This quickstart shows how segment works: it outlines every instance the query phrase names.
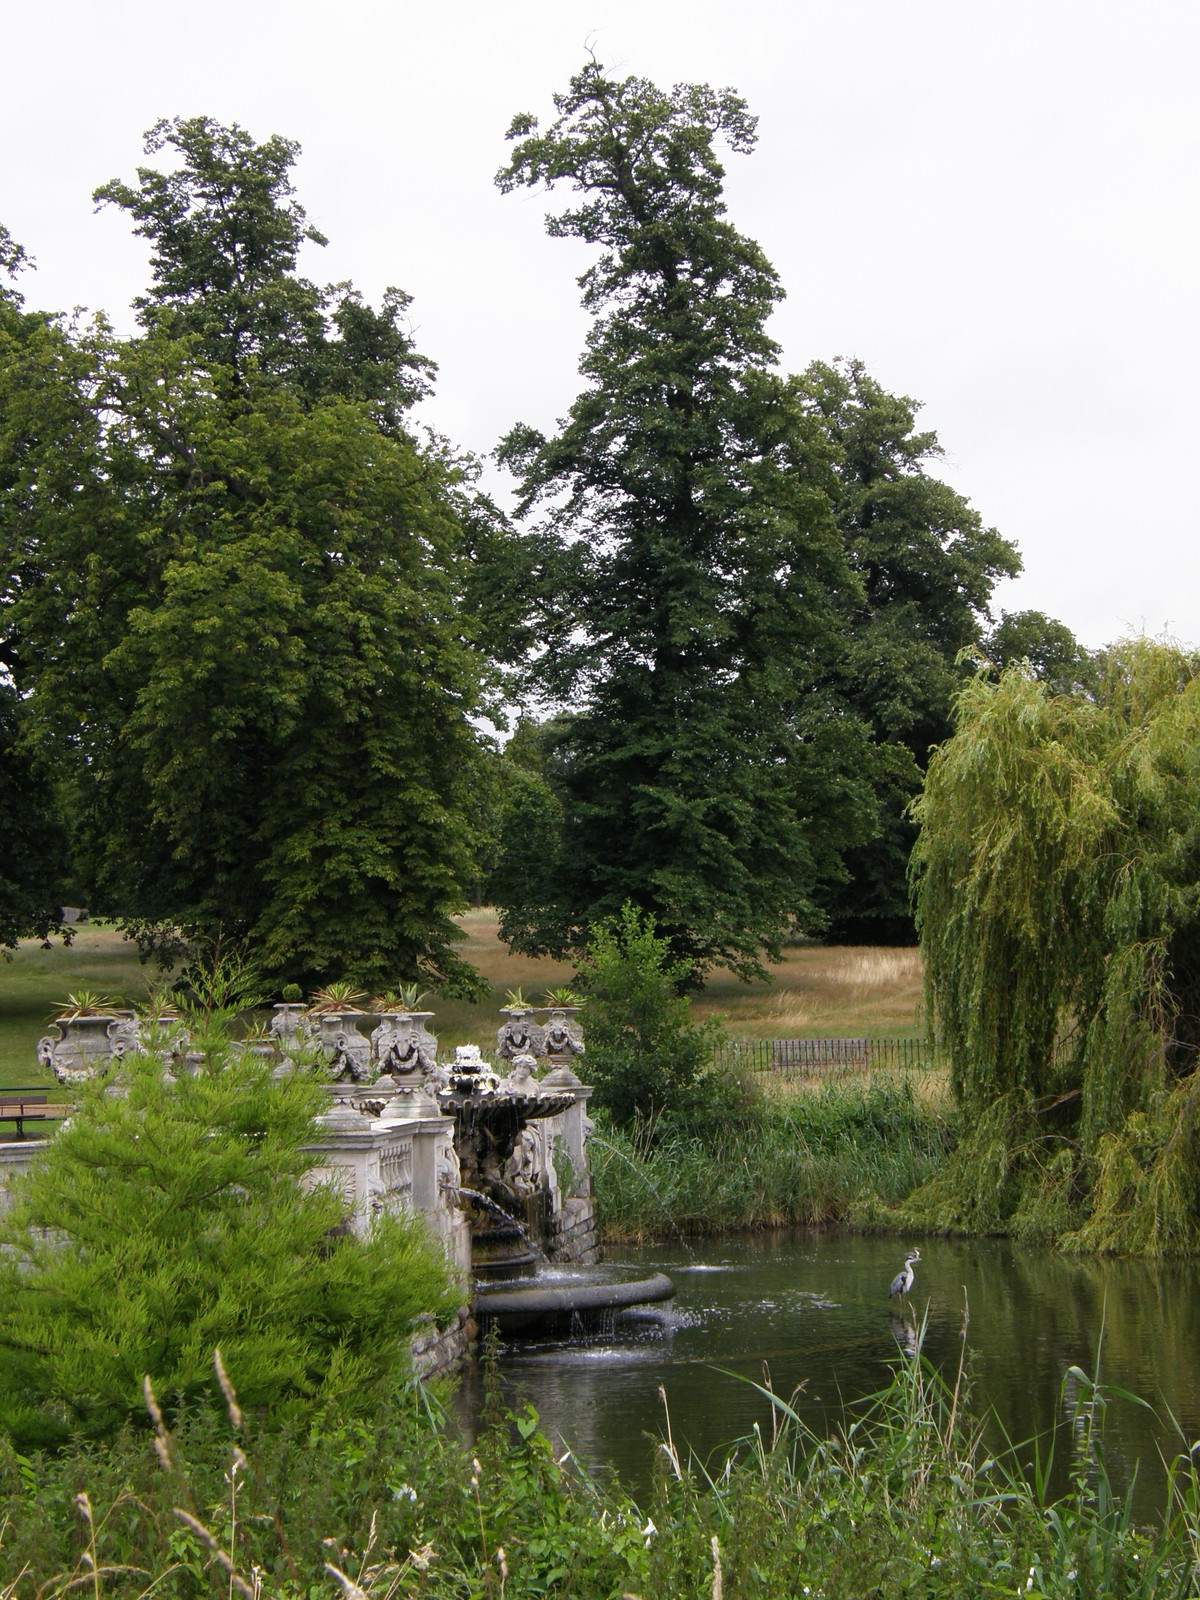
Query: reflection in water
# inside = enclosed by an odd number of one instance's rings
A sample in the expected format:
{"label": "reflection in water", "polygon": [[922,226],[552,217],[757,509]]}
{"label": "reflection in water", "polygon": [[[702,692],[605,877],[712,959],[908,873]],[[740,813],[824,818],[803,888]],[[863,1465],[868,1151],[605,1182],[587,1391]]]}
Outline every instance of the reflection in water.
{"label": "reflection in water", "polygon": [[[886,1384],[890,1370],[916,1349],[921,1320],[926,1320],[925,1353],[952,1383],[958,1363],[965,1291],[970,1310],[967,1369],[977,1411],[995,1410],[992,1445],[1015,1441],[1023,1464],[1031,1462],[1035,1436],[1044,1462],[1052,1433],[1057,1428],[1053,1488],[1065,1490],[1088,1430],[1068,1368],[1094,1373],[1099,1349],[1101,1381],[1138,1394],[1161,1414],[1116,1401],[1100,1409],[1093,1424],[1115,1486],[1122,1492],[1134,1481],[1137,1514],[1148,1518],[1160,1510],[1163,1475],[1158,1451],[1170,1455],[1177,1447],[1163,1404],[1169,1405],[1191,1441],[1200,1430],[1200,1285],[1193,1266],[1065,1257],[993,1240],[924,1240],[920,1280],[907,1311],[886,1300],[897,1251],[892,1239],[830,1232],[752,1236],[698,1246],[699,1260],[662,1246],[623,1254],[622,1261],[640,1273],[666,1270],[678,1286],[675,1303],[619,1320],[611,1337],[563,1344],[510,1343],[500,1365],[509,1403],[533,1402],[550,1437],[562,1440],[592,1472],[614,1466],[635,1493],[646,1493],[664,1420],[657,1388],[665,1385],[675,1441],[695,1451],[715,1476],[732,1446],[758,1423],[770,1437],[769,1405],[756,1388],[766,1370],[779,1395],[804,1385],[795,1405],[811,1426],[824,1430],[838,1423],[846,1406]],[[465,1407],[478,1405],[477,1377],[468,1376],[462,1393]]]}

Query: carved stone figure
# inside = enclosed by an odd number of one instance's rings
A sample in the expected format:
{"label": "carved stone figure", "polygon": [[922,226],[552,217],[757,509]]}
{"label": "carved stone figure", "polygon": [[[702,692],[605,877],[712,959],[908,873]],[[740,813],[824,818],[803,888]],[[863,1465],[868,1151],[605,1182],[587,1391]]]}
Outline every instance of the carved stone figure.
{"label": "carved stone figure", "polygon": [[329,1063],[329,1074],[333,1081],[361,1083],[370,1081],[372,1076],[371,1041],[357,1031],[353,1020],[363,1013],[347,1011],[320,1013],[319,1018],[319,1043]]}
{"label": "carved stone figure", "polygon": [[391,1011],[383,1013],[380,1025],[372,1034],[370,1040],[371,1051],[381,1073],[388,1073],[398,1078],[417,1072],[427,1076],[436,1070],[437,1039],[425,1025],[434,1013],[412,1013]]}
{"label": "carved stone figure", "polygon": [[545,1032],[535,1021],[534,1012],[531,1008],[511,1007],[502,1012],[506,1018],[497,1034],[497,1055],[503,1059],[510,1060],[521,1054],[530,1054],[536,1057],[545,1054]]}
{"label": "carved stone figure", "polygon": [[499,1083],[498,1090],[524,1096],[537,1093],[539,1086],[535,1077],[536,1059],[532,1054],[524,1053],[513,1058],[510,1071]]}
{"label": "carved stone figure", "polygon": [[544,1028],[545,1055],[553,1060],[568,1060],[586,1054],[582,1031],[576,1019],[578,1008],[559,1006],[550,1009]]}

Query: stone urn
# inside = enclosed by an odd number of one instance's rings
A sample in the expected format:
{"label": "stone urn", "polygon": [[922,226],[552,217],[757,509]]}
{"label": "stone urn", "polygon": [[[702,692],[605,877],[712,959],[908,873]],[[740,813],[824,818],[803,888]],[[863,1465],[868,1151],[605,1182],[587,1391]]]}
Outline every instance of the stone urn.
{"label": "stone urn", "polygon": [[572,1059],[586,1054],[581,1026],[576,1020],[580,1007],[563,1005],[550,1007],[543,1028],[546,1057],[554,1063],[569,1063]]}
{"label": "stone urn", "polygon": [[54,1020],[57,1036],[44,1036],[37,1044],[38,1064],[50,1068],[59,1084],[69,1085],[91,1078],[99,1071],[104,1071],[130,1049],[139,1045],[137,1020],[132,1013],[106,1012],[101,1014],[65,1016]]}
{"label": "stone urn", "polygon": [[302,1047],[311,1037],[311,1019],[307,1018],[304,1002],[281,1002],[274,1005],[269,1030],[282,1052],[286,1054]]}
{"label": "stone urn", "polygon": [[387,1122],[439,1116],[439,1108],[433,1096],[436,1063],[437,1040],[427,1027],[433,1012],[410,1012],[393,1010],[381,1013],[380,1023],[370,1037],[372,1058],[380,1075],[372,1086],[374,1093],[383,1096],[380,1116]]}
{"label": "stone urn", "polygon": [[400,1079],[412,1074],[428,1076],[435,1071],[438,1041],[427,1026],[435,1013],[429,1012],[392,1011],[381,1012],[380,1024],[370,1036],[371,1053],[379,1071]]}
{"label": "stone urn", "polygon": [[309,1014],[310,1020],[317,1024],[317,1043],[328,1061],[330,1078],[335,1082],[365,1083],[372,1078],[371,1041],[357,1030],[356,1022],[369,1014],[349,1008],[343,1010],[332,1010]]}
{"label": "stone urn", "polygon": [[533,1007],[513,1007],[502,1008],[501,1013],[506,1019],[497,1033],[497,1054],[502,1060],[511,1061],[520,1055],[527,1054],[537,1057],[545,1054],[545,1030],[537,1024]]}

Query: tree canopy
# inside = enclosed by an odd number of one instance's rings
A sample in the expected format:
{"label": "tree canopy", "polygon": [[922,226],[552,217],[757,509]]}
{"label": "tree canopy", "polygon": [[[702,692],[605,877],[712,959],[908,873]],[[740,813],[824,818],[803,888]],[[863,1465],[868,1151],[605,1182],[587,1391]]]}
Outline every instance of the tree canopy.
{"label": "tree canopy", "polygon": [[[768,320],[785,291],[763,251],[726,216],[723,159],[753,151],[756,121],[733,91],[612,76],[593,58],[571,80],[548,127],[518,115],[499,187],[550,192],[549,233],[582,241],[593,253],[580,285],[590,319],[578,397],[552,434],[518,424],[497,451],[520,485],[515,527],[476,488],[476,467],[412,421],[436,368],[414,345],[399,288],[370,306],[350,283],[319,285],[303,269],[324,242],[293,189],[297,144],[201,116],[159,121],[146,136],[146,164],[95,189],[150,245],[150,281],[135,302],[138,334],[120,339],[107,322],[27,312],[17,290],[0,285],[0,749],[9,844],[0,881],[0,942],[55,929],[67,891],[165,955],[186,938],[251,939],[274,981],[475,982],[453,948],[466,890],[485,882],[499,897],[505,939],[525,953],[583,951],[591,928],[632,905],[653,922],[692,983],[715,965],[752,977],[798,932],[877,938],[911,934],[904,870],[914,831],[906,815],[931,747],[947,736],[962,650],[982,646],[999,666],[1028,658],[1054,687],[1093,689],[1096,665],[1054,620],[1022,612],[989,626],[994,583],[1020,568],[1016,550],[930,469],[940,450],[909,399],[886,392],[856,360],[783,373]],[[484,729],[515,709],[527,732],[502,756]],[[0,229],[0,267],[8,277],[31,263]]]}
{"label": "tree canopy", "polygon": [[906,868],[916,832],[905,810],[918,791],[930,750],[950,734],[953,698],[964,676],[959,654],[984,639],[995,582],[1021,571],[1016,547],[987,526],[965,498],[928,471],[943,453],[933,430],[917,430],[917,402],[885,391],[857,360],[812,364],[802,377],[803,393],[837,448],[835,516],[862,592],[846,591],[843,613],[847,648],[840,664],[840,692],[847,706],[869,727],[875,746],[870,769],[878,816],[876,836],[846,853],[847,876],[830,884],[822,899],[835,935],[852,941],[912,938]]}
{"label": "tree canopy", "polygon": [[930,1015],[951,1058],[954,1089],[968,1116],[968,1131],[955,1163],[926,1199],[940,1220],[1038,1233],[1074,1228],[1076,1241],[1109,1248],[1194,1249],[1200,1241],[1200,1134],[1195,1113],[1200,1017],[1200,658],[1176,647],[1142,641],[1114,647],[1096,698],[1056,694],[1022,662],[993,679],[985,666],[958,695],[955,734],[934,754],[915,812],[921,828],[913,865]]}
{"label": "tree canopy", "polygon": [[837,595],[857,590],[832,513],[834,452],[796,385],[779,377],[765,320],[783,292],[763,253],[725,218],[719,144],[743,154],[754,146],[754,121],[739,96],[692,85],[664,93],[643,79],[614,80],[592,61],[555,101],[559,116],[544,133],[531,116],[513,120],[511,162],[498,176],[501,189],[568,185],[579,198],[548,219],[551,234],[582,238],[599,252],[580,282],[593,321],[580,369],[587,384],[554,438],[520,426],[505,439],[500,458],[520,476],[525,514],[537,511],[552,550],[537,673],[543,690],[572,708],[558,751],[556,794],[562,809],[561,845],[536,906],[506,910],[506,920],[526,949],[581,947],[589,922],[618,914],[627,900],[653,915],[675,958],[699,970],[715,962],[752,974],[791,928],[813,920],[815,886],[838,867],[836,844],[869,828],[870,794],[855,767],[867,730],[812,694],[837,645]]}
{"label": "tree canopy", "polygon": [[120,341],[101,319],[83,329],[45,317],[0,341],[0,534],[6,554],[0,640],[27,718],[72,788],[80,880],[93,909],[122,917],[150,949],[180,926],[187,935],[249,937],[278,979],[347,976],[378,987],[421,975],[468,985],[473,977],[453,951],[454,913],[473,874],[480,747],[471,719],[486,706],[490,671],[480,645],[475,562],[504,532],[444,446],[418,443],[403,420],[433,369],[413,348],[401,320],[406,297],[390,290],[376,313],[347,284],[320,291],[295,271],[302,242],[322,242],[293,197],[289,176],[297,146],[198,118],[158,124],[146,139],[150,154],[168,148],[178,163],[169,173],[141,167],[136,187],[110,182],[96,196],[128,211],[152,247],[152,287],[137,303],[142,335]]}

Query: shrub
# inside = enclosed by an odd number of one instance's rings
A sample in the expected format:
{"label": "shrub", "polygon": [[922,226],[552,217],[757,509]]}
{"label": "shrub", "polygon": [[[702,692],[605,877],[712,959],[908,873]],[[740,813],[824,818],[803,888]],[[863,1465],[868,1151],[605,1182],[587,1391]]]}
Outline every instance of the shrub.
{"label": "shrub", "polygon": [[662,1112],[685,1116],[698,1096],[702,1073],[723,1033],[715,1018],[697,1026],[690,1022],[687,999],[678,991],[691,975],[687,965],[670,959],[668,939],[656,935],[654,917],[626,902],[619,916],[593,925],[590,942],[580,967],[580,980],[588,996],[584,1010],[589,1072],[595,1087],[595,1101],[620,1126],[640,1118],[651,1121]]}
{"label": "shrub", "polygon": [[20,1445],[54,1443],[71,1433],[108,1438],[128,1419],[143,1419],[142,1376],[148,1373],[168,1414],[213,1391],[212,1349],[219,1345],[245,1403],[273,1406],[280,1416],[320,1395],[365,1395],[407,1362],[407,1332],[420,1312],[450,1313],[455,1303],[444,1262],[419,1223],[381,1219],[367,1241],[342,1236],[344,1201],[325,1186],[305,1190],[303,1179],[316,1158],[305,1147],[324,1100],[320,1085],[301,1072],[273,1082],[270,1067],[251,1055],[214,1048],[197,1075],[172,1080],[154,1055],[125,1061],[117,1079],[80,1086],[78,1109],[31,1174],[16,1186],[15,1205],[0,1227],[0,1422]]}

